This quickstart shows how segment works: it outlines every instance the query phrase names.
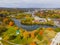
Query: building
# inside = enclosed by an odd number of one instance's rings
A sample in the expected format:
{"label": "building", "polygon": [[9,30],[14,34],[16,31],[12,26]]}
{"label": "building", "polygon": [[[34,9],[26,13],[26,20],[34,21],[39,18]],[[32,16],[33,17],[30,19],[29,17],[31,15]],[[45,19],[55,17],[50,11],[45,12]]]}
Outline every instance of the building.
{"label": "building", "polygon": [[34,21],[42,22],[46,22],[48,21],[44,18],[41,18],[37,16],[35,16],[34,19]]}
{"label": "building", "polygon": [[54,19],[54,24],[59,27],[60,27],[60,19]]}

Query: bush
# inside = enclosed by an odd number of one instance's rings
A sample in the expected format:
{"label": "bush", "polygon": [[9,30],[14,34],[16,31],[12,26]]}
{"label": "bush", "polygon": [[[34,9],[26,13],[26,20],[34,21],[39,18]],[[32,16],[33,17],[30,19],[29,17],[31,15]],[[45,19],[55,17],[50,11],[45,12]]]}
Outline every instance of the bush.
{"label": "bush", "polygon": [[55,28],[56,33],[57,32],[60,32],[60,28]]}
{"label": "bush", "polygon": [[13,40],[17,37],[13,35],[9,37],[9,40]]}
{"label": "bush", "polygon": [[38,34],[38,38],[37,36],[38,40],[42,41],[43,37],[43,36]]}
{"label": "bush", "polygon": [[8,31],[7,30],[7,28],[3,26],[0,26],[0,37],[3,33],[4,32]]}

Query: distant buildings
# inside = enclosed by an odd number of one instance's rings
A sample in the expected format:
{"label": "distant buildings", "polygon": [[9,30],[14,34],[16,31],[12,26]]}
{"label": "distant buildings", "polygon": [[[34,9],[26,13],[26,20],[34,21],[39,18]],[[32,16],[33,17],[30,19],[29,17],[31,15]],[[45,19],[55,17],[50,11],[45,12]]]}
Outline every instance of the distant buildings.
{"label": "distant buildings", "polygon": [[60,27],[60,19],[54,19],[54,22],[56,26]]}

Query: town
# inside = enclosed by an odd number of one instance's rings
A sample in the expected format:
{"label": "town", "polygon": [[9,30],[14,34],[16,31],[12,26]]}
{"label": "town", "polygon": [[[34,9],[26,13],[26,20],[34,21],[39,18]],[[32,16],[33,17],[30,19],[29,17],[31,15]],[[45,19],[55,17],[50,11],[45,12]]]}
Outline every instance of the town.
{"label": "town", "polygon": [[[3,45],[53,45],[52,41],[53,42],[55,42],[51,40],[54,38],[55,40],[54,36],[55,37],[57,33],[57,36],[60,31],[60,9],[52,9],[38,8],[19,8],[21,9],[17,8],[0,8],[0,44]],[[56,42],[58,40],[56,37]],[[58,35],[57,37],[59,37]]]}

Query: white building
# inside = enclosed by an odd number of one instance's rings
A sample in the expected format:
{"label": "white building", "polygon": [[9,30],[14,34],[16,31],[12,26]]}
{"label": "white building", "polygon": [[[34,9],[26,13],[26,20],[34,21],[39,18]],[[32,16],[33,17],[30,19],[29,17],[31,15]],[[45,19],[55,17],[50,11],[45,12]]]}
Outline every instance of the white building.
{"label": "white building", "polygon": [[46,22],[48,21],[44,18],[41,18],[37,16],[36,17],[35,15],[34,20],[36,20],[40,22]]}
{"label": "white building", "polygon": [[54,22],[55,25],[59,27],[60,27],[60,19],[55,19]]}
{"label": "white building", "polygon": [[48,17],[48,21],[51,21],[50,17],[49,19]]}

